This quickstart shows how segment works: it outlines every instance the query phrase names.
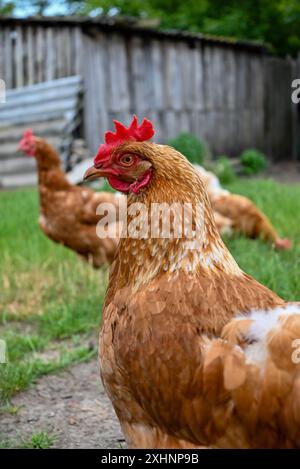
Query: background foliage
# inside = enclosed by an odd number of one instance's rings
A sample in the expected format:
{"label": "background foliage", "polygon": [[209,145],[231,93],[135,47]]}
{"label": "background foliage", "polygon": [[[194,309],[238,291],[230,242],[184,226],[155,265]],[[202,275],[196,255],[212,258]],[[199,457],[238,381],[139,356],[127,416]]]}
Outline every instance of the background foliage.
{"label": "background foliage", "polygon": [[53,14],[84,15],[89,14],[93,16],[104,14],[113,16],[118,15],[127,15],[143,20],[158,19],[157,24],[162,28],[173,28],[230,37],[234,39],[245,40],[252,40],[266,43],[272,51],[281,55],[290,54],[295,55],[300,48],[300,0],[184,0],[58,0],[54,1],[48,0],[0,0],[0,14],[9,14],[16,12],[23,17],[27,14]]}

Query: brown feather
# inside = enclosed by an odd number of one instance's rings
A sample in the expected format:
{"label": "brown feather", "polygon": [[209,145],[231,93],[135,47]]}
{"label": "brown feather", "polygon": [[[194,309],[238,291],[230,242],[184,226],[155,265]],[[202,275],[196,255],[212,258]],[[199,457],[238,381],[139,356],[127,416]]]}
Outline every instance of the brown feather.
{"label": "brown feather", "polygon": [[115,195],[107,192],[96,193],[86,187],[79,187],[71,185],[68,181],[60,165],[60,159],[54,148],[42,139],[36,138],[36,155],[38,173],[40,201],[40,212],[39,225],[44,234],[54,241],[65,246],[74,251],[96,268],[100,267],[106,262],[112,262],[115,254],[118,242],[118,237],[101,239],[96,235],[96,225],[101,217],[96,214],[96,207],[103,202],[109,202],[118,208],[118,202]]}
{"label": "brown feather", "polygon": [[269,315],[275,307],[284,308],[286,304],[278,296],[241,271],[221,240],[214,222],[210,203],[199,175],[183,156],[171,148],[148,143],[130,142],[122,145],[118,151],[132,152],[150,161],[154,169],[152,180],[140,194],[129,196],[128,203],[143,202],[148,206],[153,202],[199,202],[203,204],[202,244],[198,250],[190,251],[186,249],[185,239],[121,239],[111,273],[103,311],[103,318],[100,341],[101,375],[130,447],[158,448],[225,447],[248,448],[300,447],[299,433],[296,428],[299,421],[299,399],[294,398],[298,383],[297,367],[282,368],[276,350],[276,343],[282,349],[298,331],[298,321],[291,319],[279,325],[283,327],[278,337],[272,331],[266,340],[266,359],[264,363],[252,363],[246,352],[258,339],[249,335],[252,329],[251,310],[260,310]]}

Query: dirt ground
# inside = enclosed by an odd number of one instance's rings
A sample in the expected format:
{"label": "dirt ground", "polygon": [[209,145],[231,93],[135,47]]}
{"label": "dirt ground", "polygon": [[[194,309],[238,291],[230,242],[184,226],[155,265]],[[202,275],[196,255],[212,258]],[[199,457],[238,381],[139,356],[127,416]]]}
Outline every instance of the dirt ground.
{"label": "dirt ground", "polygon": [[[77,364],[60,373],[43,377],[28,390],[17,395],[12,400],[12,404],[20,409],[15,416],[5,413],[0,416],[0,436],[6,440],[19,442],[29,440],[33,433],[46,431],[55,437],[54,448],[117,448],[126,447],[118,422],[108,398],[107,398],[100,380],[98,369],[98,361],[95,359],[88,363]],[[294,162],[287,162],[270,166],[266,175],[284,183],[300,183],[300,166]]]}
{"label": "dirt ground", "polygon": [[78,364],[58,374],[49,375],[42,378],[27,391],[19,394],[13,398],[12,403],[20,409],[16,415],[5,414],[0,416],[0,433],[9,441],[29,440],[32,434],[37,432],[46,431],[55,437],[54,448],[122,448],[126,447],[118,422],[109,400],[106,396],[99,376],[97,359],[90,362]]}
{"label": "dirt ground", "polygon": [[293,161],[285,161],[287,162],[282,162],[274,164],[269,167],[267,171],[267,176],[273,178],[281,183],[298,184],[300,183],[300,163]]}

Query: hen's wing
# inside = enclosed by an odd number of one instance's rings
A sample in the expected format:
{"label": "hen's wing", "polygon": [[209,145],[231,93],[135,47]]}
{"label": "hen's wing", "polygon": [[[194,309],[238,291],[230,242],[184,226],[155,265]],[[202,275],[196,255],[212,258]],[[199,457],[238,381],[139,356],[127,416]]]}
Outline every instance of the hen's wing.
{"label": "hen's wing", "polygon": [[266,241],[272,241],[277,248],[287,249],[291,246],[288,240],[282,240],[268,218],[258,209],[254,203],[244,196],[229,193],[226,194],[217,195],[211,198],[213,209],[232,220],[233,229],[249,237],[255,238],[259,237]]}
{"label": "hen's wing", "polygon": [[[101,342],[102,372],[106,384],[114,396],[114,405],[122,425],[132,446],[163,447],[167,435],[173,438],[171,444],[179,447],[200,446],[231,447],[300,447],[300,401],[299,396],[300,366],[292,356],[296,340],[300,337],[300,307],[295,305],[286,306],[276,295],[247,277],[228,279],[228,284],[223,288],[204,278],[199,282],[178,277],[175,281],[163,277],[131,297],[129,291],[109,289],[105,308]],[[243,305],[248,304],[246,317],[227,320],[233,311],[243,311]],[[255,313],[249,313],[249,309],[260,309]]]}
{"label": "hen's wing", "polygon": [[89,189],[81,189],[82,204],[81,217],[81,221],[87,224],[96,225],[101,217],[100,212],[97,213],[97,209],[101,208],[101,204],[103,204],[103,210],[110,208],[113,210],[116,209],[116,218],[113,222],[117,222],[119,218],[118,203],[118,198],[115,194],[108,192],[95,192]]}
{"label": "hen's wing", "polygon": [[[216,354],[223,363],[223,382],[224,388],[230,391],[233,405],[240,420],[249,434],[254,431],[260,432],[260,436],[252,439],[262,447],[300,447],[300,311],[300,304],[289,304],[284,307],[276,308],[268,312],[260,311],[255,311],[246,318],[240,317],[232,320],[222,331],[222,340],[212,342],[207,358],[218,344],[226,345],[229,351],[222,357],[222,352]],[[240,356],[237,361],[233,357],[236,352]],[[236,376],[240,376],[237,382]],[[235,361],[238,365],[236,369]]]}
{"label": "hen's wing", "polygon": [[[259,237],[266,241],[272,241],[277,249],[288,249],[292,246],[288,239],[281,239],[270,221],[256,206],[253,202],[244,196],[233,194],[222,188],[219,180],[216,175],[206,170],[201,166],[195,165],[202,178],[209,195],[210,200],[215,213],[231,220],[232,230],[252,238]],[[226,226],[220,219],[220,223],[216,219],[218,227]]]}
{"label": "hen's wing", "polygon": [[[246,330],[245,324],[234,325],[241,337],[236,343],[221,339],[205,336],[197,337],[195,324],[185,318],[187,324],[183,325],[176,322],[158,325],[156,320],[152,325],[151,331],[160,345],[160,353],[153,349],[151,355],[151,361],[143,358],[141,365],[146,367],[148,376],[155,373],[157,377],[154,383],[155,390],[142,399],[142,405],[154,418],[160,431],[167,428],[168,433],[195,445],[221,447],[260,447],[277,448],[300,447],[300,368],[299,361],[292,359],[294,351],[293,346],[299,338],[300,330],[300,309],[294,313],[279,321],[267,330],[263,331],[264,327],[259,318],[255,319]],[[160,333],[164,338],[159,340],[157,328],[165,326],[171,333]],[[180,326],[183,334],[175,334]],[[171,346],[172,334],[175,340]],[[140,379],[146,379],[142,372]],[[234,335],[231,329],[231,340]],[[164,348],[163,344],[170,344]]]}
{"label": "hen's wing", "polygon": [[216,225],[218,230],[221,235],[228,234],[232,234],[233,230],[233,222],[229,218],[225,217],[216,211],[214,213],[214,217]]}

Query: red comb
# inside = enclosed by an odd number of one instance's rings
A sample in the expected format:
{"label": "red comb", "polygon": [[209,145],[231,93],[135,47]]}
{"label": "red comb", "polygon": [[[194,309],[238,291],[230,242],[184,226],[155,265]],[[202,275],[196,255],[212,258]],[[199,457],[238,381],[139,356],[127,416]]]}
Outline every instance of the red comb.
{"label": "red comb", "polygon": [[275,248],[278,249],[287,250],[291,249],[292,245],[292,244],[290,240],[286,238],[282,239],[278,238],[275,242]]}
{"label": "red comb", "polygon": [[24,133],[23,138],[27,138],[25,139],[33,137],[33,133],[32,129],[27,129]]}
{"label": "red comb", "polygon": [[24,151],[26,153],[30,156],[34,156],[34,153],[33,148],[29,149],[29,144],[33,144],[35,142],[33,141],[34,135],[32,129],[28,129],[24,132],[23,137],[20,141],[18,146],[18,150]]}
{"label": "red comb", "polygon": [[109,160],[112,150],[119,145],[124,142],[130,140],[142,142],[148,140],[153,136],[155,132],[152,123],[148,119],[144,118],[143,122],[139,126],[136,115],[134,115],[131,124],[127,129],[123,124],[115,120],[113,121],[115,125],[116,132],[107,131],[105,134],[105,144],[101,144],[99,148],[98,152],[94,160],[94,165],[97,166],[97,164],[105,162]]}

